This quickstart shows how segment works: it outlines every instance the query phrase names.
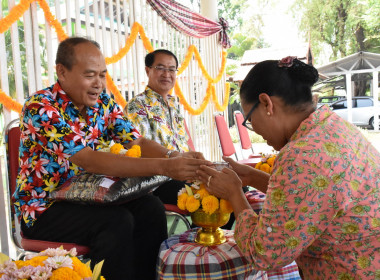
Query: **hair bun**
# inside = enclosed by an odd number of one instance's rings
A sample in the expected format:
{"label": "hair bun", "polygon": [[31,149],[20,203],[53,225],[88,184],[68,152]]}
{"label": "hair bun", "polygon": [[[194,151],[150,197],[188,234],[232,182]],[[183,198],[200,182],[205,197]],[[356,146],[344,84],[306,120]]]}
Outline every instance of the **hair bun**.
{"label": "hair bun", "polygon": [[317,69],[310,65],[306,64],[298,59],[294,56],[288,56],[278,61],[278,67],[286,69],[289,73],[291,77],[300,81],[305,82],[308,84],[312,85],[317,81],[319,77]]}
{"label": "hair bun", "polygon": [[316,68],[301,61],[297,59],[293,59],[293,64],[292,66],[288,68],[289,74],[294,78],[304,82],[310,85],[312,85],[317,82],[319,77],[318,72]]}

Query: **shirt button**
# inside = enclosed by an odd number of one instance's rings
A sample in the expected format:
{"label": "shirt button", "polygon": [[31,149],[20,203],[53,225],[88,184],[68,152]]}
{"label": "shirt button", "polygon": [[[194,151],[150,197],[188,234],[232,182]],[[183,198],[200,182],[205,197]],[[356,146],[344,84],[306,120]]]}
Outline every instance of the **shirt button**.
{"label": "shirt button", "polygon": [[272,232],[272,228],[271,227],[267,227],[267,232],[270,232],[268,233]]}

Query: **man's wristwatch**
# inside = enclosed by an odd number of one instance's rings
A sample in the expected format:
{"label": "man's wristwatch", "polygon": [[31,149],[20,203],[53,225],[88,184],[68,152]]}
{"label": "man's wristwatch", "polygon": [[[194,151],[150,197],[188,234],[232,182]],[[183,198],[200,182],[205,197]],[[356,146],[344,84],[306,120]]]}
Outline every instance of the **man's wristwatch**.
{"label": "man's wristwatch", "polygon": [[174,150],[167,150],[169,151],[165,154],[165,158],[170,158],[170,155],[174,152],[176,151]]}

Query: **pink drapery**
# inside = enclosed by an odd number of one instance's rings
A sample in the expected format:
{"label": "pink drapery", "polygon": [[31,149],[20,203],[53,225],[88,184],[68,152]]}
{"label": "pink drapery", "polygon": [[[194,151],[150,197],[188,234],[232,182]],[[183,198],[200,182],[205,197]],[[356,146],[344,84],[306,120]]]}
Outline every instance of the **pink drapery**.
{"label": "pink drapery", "polygon": [[220,41],[221,45],[225,48],[230,48],[230,42],[227,33],[228,25],[227,21],[220,17],[219,22],[213,21],[205,17],[198,13],[192,11],[186,7],[178,3],[173,0],[146,0],[158,14],[169,24],[175,29],[195,38],[203,38],[220,32]]}

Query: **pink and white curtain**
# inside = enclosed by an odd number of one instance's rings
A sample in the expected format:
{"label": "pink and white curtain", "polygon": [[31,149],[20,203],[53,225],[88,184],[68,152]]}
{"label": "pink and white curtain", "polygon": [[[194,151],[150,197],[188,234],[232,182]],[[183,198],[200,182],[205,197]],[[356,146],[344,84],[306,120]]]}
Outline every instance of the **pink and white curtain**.
{"label": "pink and white curtain", "polygon": [[192,11],[186,7],[178,3],[173,0],[146,0],[158,14],[169,24],[174,28],[179,31],[183,32],[188,35],[194,37],[199,38],[203,38],[220,32],[220,41],[221,45],[225,48],[230,48],[230,42],[227,33],[228,25],[227,21],[220,17],[219,22],[213,21],[205,17],[198,13]]}

